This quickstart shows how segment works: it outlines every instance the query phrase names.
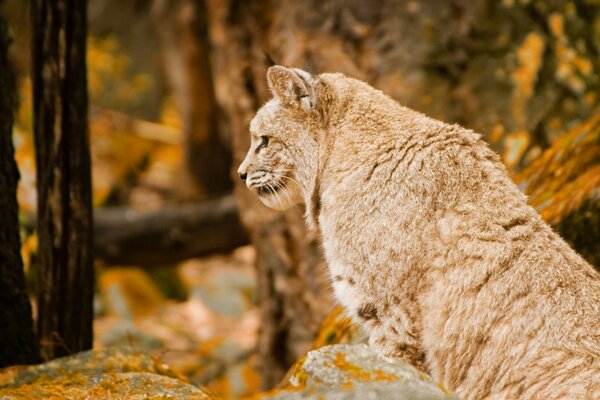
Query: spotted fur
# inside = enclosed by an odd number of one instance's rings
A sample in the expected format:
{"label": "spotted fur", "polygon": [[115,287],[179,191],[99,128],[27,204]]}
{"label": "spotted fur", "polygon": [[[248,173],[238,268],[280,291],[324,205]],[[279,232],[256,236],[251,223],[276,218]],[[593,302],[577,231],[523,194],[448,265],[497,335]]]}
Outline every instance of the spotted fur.
{"label": "spotted fur", "polygon": [[[269,207],[283,209],[305,202],[307,224],[320,230],[336,297],[369,333],[372,346],[387,355],[402,358],[429,372],[437,381],[467,399],[535,399],[600,398],[600,275],[544,223],[507,175],[497,155],[475,133],[459,126],[443,123],[406,108],[365,83],[339,74],[311,75],[301,70],[272,66],[266,76],[275,97],[261,108],[251,123],[252,145],[240,169],[249,188],[260,191],[262,201]],[[264,135],[269,137],[269,145],[256,151]],[[280,189],[272,192],[257,189],[266,185]]]}

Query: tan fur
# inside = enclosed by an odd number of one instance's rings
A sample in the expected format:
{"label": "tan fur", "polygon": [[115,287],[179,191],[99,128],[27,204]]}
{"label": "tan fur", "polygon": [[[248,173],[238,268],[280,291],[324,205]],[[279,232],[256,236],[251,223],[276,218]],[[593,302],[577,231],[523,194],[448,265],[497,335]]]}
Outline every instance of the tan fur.
{"label": "tan fur", "polygon": [[[379,91],[362,82],[339,74],[312,76],[303,71],[276,66],[269,69],[268,82],[275,97],[262,108],[251,123],[252,145],[240,168],[250,188],[269,185],[282,188],[271,195],[263,191],[262,200],[268,206],[283,210],[303,201],[307,207],[307,222],[320,229],[335,292],[342,305],[369,331],[371,344],[386,355],[403,358],[429,372],[439,383],[457,392],[462,399],[538,399],[600,398],[600,275],[543,222],[508,176],[497,155],[472,131],[437,121],[402,106]],[[256,152],[262,136],[268,136],[270,141]]]}

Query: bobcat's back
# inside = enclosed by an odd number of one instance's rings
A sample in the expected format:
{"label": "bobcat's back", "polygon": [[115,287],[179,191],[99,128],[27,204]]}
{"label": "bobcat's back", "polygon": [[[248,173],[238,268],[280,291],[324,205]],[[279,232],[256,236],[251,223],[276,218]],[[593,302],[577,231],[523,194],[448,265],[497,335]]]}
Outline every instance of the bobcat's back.
{"label": "bobcat's back", "polygon": [[[250,128],[257,138],[240,170],[253,171],[247,184],[258,191],[267,206],[306,202],[307,220],[320,228],[335,294],[348,311],[369,333],[371,344],[386,355],[402,358],[430,372],[434,378],[466,399],[497,398],[600,398],[600,275],[546,225],[509,178],[498,157],[473,131],[431,119],[404,107],[368,85],[340,74],[325,74],[314,77],[302,71],[273,66],[268,79],[276,97],[258,113]],[[271,195],[260,191],[263,185],[278,185]],[[281,148],[262,147],[265,141],[281,144]]]}

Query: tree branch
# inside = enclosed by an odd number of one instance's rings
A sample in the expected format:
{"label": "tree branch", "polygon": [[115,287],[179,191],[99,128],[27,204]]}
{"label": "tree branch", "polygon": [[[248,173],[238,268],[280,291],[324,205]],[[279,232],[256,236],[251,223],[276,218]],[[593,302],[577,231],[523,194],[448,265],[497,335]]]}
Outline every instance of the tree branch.
{"label": "tree branch", "polygon": [[248,243],[248,239],[239,219],[235,199],[231,194],[220,198],[194,203],[169,206],[153,211],[138,211],[123,207],[97,209],[95,213],[95,242],[94,249],[96,258],[113,265],[131,264],[148,266],[172,263],[193,257],[201,256],[216,252],[225,252]]}

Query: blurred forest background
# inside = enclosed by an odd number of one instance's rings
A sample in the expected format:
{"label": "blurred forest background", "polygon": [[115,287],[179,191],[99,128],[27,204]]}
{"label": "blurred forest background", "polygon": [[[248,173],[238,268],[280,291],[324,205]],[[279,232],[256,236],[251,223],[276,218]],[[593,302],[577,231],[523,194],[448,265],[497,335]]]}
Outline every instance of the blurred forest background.
{"label": "blurred forest background", "polygon": [[[22,251],[0,257],[0,286],[18,288],[0,301],[16,305],[23,288],[18,270],[23,265],[37,339],[33,339],[31,319],[19,339],[31,343],[30,358],[5,362],[2,366],[51,358],[93,348],[127,344],[160,358],[195,384],[227,397],[241,397],[276,386],[295,361],[315,346],[338,341],[350,328],[333,303],[317,234],[305,230],[302,208],[283,213],[269,210],[233,176],[249,145],[248,121],[270,96],[265,79],[269,56],[278,63],[315,72],[341,72],[368,82],[408,106],[444,121],[458,123],[482,133],[501,158],[542,216],[594,265],[600,266],[600,0],[304,0],[91,0],[77,9],[67,0],[3,0],[0,10],[0,98],[0,129],[12,122],[6,113],[14,106],[14,123],[0,143],[0,167],[12,177],[10,131],[20,178],[17,190],[19,235],[12,244]],[[93,203],[93,219],[84,206],[60,217],[75,221],[63,247],[52,246],[63,233],[53,222],[53,197],[64,195]],[[64,149],[68,157],[52,166],[52,129],[73,138]],[[53,57],[68,66],[65,80],[49,81]],[[10,196],[2,192],[0,217],[12,224]],[[90,151],[92,198],[87,197],[85,151]],[[2,313],[3,323],[29,315],[28,305],[19,303],[18,317]],[[53,303],[57,280],[60,285],[78,284]],[[52,263],[75,274],[65,278],[50,272]],[[62,108],[44,108],[54,95],[63,99]],[[55,171],[70,164],[71,172],[57,181]],[[2,241],[8,243],[10,231],[2,231]],[[90,330],[81,337],[67,332]]]}

